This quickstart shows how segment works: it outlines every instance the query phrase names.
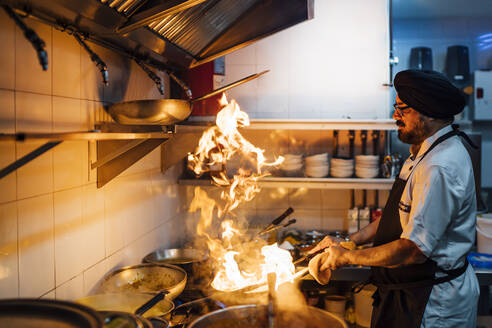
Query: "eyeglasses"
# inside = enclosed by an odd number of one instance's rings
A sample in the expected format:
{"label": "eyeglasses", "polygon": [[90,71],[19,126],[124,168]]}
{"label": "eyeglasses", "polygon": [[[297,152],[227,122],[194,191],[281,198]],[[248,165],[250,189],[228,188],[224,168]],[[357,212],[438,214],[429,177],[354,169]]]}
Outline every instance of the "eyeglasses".
{"label": "eyeglasses", "polygon": [[405,114],[404,110],[408,109],[411,107],[409,106],[400,106],[396,103],[394,103],[393,106],[395,110],[400,116],[404,116]]}

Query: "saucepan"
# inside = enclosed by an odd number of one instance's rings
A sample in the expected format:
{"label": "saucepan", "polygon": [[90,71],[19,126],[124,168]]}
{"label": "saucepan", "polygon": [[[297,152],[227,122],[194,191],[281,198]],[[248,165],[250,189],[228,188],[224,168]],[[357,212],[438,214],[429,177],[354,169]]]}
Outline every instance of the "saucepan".
{"label": "saucepan", "polygon": [[172,73],[169,74],[185,91],[189,99],[188,100],[178,99],[169,99],[141,100],[116,103],[108,105],[104,108],[118,124],[137,125],[168,125],[176,123],[186,119],[191,114],[193,103],[202,100],[206,99],[230,89],[234,87],[254,79],[270,71],[268,70],[259,73],[251,75],[197,98],[192,98],[191,90],[179,79]]}
{"label": "saucepan", "polygon": [[[192,322],[189,328],[260,328],[269,327],[268,316],[268,305],[241,305],[218,310],[207,314],[199,318]],[[336,328],[347,328],[347,324],[340,318],[330,313],[314,307],[304,306],[296,310],[279,310],[275,315],[275,326],[285,328],[321,328],[325,327]]]}

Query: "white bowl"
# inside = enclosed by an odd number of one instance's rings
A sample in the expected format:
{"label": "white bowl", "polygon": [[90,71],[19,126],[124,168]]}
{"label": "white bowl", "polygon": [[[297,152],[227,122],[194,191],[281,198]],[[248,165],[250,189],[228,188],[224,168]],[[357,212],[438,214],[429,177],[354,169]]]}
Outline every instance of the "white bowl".
{"label": "white bowl", "polygon": [[355,173],[357,177],[362,178],[374,178],[378,176],[379,174],[379,170],[358,170],[356,169]]}
{"label": "white bowl", "polygon": [[332,167],[330,170],[330,175],[336,177],[351,177],[353,174],[353,170],[347,170],[337,169]]}
{"label": "white bowl", "polygon": [[308,156],[305,158],[306,162],[324,162],[328,161],[328,153],[321,153],[323,154],[318,154],[310,156]]}
{"label": "white bowl", "polygon": [[279,168],[285,171],[293,171],[300,170],[302,167],[302,163],[298,164],[290,164],[286,165],[282,164]]}
{"label": "white bowl", "polygon": [[317,177],[315,178],[325,177],[328,175],[329,171],[328,165],[324,167],[319,167],[315,169],[314,168],[308,169],[305,170],[306,175],[310,177]]}

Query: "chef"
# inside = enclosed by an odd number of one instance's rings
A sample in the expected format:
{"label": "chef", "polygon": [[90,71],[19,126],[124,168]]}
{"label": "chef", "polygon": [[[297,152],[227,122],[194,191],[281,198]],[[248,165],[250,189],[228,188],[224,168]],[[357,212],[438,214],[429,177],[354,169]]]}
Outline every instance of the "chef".
{"label": "chef", "polygon": [[340,247],[340,240],[327,236],[311,253],[324,249],[322,253],[314,257],[309,264],[310,273],[321,283],[327,283],[331,270],[348,265],[371,266],[370,282],[377,286],[374,297],[371,327],[385,328],[426,327],[475,327],[479,289],[477,278],[466,258],[474,243],[476,218],[476,200],[473,170],[470,157],[460,138],[465,134],[451,125],[454,116],[463,110],[465,103],[462,93],[441,74],[433,71],[406,70],[398,73],[393,81],[397,92],[394,116],[398,129],[398,137],[402,142],[410,144],[410,154],[392,188],[381,218],[348,237],[357,245],[373,242],[373,247],[359,250],[350,250]]}

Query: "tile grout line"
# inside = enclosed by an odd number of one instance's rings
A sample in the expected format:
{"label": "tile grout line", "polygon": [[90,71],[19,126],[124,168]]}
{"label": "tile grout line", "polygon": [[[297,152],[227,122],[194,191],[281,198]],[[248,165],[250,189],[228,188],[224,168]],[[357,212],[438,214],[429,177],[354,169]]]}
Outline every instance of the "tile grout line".
{"label": "tile grout line", "polygon": [[[56,246],[55,215],[55,202],[54,197],[55,199],[54,184],[55,180],[54,163],[54,152],[51,152],[52,166],[52,214],[52,220],[53,242],[53,280],[54,278],[53,284],[54,286],[55,300],[57,295],[56,290]],[[53,104],[53,78],[54,80],[53,73],[53,66],[51,65],[51,117],[52,133],[54,130],[54,125]],[[51,52],[53,55],[53,46],[54,42],[53,27],[50,28],[51,34]]]}
{"label": "tile grout line", "polygon": [[[19,217],[18,194],[18,180],[17,169],[15,172],[16,193],[15,197],[16,209],[17,238],[17,279],[18,277],[17,286],[17,296],[20,297],[21,280],[20,275],[20,230]],[[17,27],[15,24],[13,31],[14,37],[14,91],[13,89],[14,95],[14,131],[17,132],[17,112],[16,89],[15,91],[17,81],[16,80],[17,73],[16,66],[16,42],[17,44],[16,31]],[[17,142],[14,142],[14,160],[18,159],[17,158]]]}

